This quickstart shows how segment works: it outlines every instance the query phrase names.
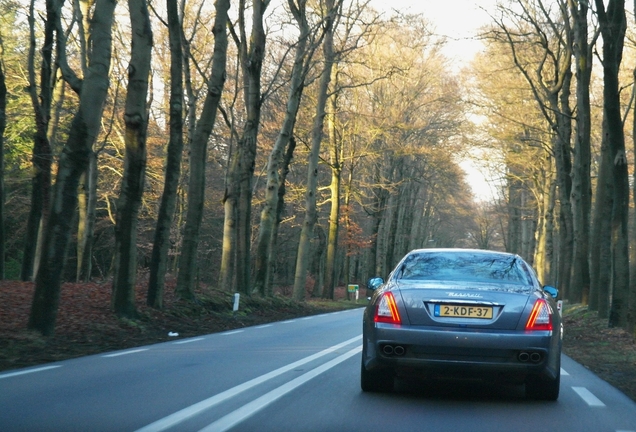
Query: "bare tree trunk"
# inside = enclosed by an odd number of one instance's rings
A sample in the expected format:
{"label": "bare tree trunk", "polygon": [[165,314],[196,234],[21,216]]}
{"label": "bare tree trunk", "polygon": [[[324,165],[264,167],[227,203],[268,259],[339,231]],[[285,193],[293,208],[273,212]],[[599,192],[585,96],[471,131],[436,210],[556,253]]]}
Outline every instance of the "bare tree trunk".
{"label": "bare tree trunk", "polygon": [[396,261],[396,246],[398,239],[399,219],[400,207],[402,204],[402,191],[400,186],[397,193],[390,198],[390,206],[391,210],[388,222],[386,250],[385,257],[385,265],[387,269],[393,268]]}
{"label": "bare tree trunk", "polygon": [[538,195],[541,202],[540,206],[541,210],[538,218],[537,237],[536,241],[537,245],[537,249],[535,255],[534,265],[537,270],[540,280],[543,284],[556,285],[554,278],[552,264],[554,252],[553,236],[554,232],[554,213],[556,198],[556,182],[553,164],[553,158],[547,153],[542,168],[542,176],[543,184],[539,186],[542,192]]}
{"label": "bare tree trunk", "polygon": [[268,273],[272,266],[272,261],[276,253],[274,246],[275,242],[274,232],[278,217],[278,204],[280,200],[279,192],[281,187],[281,166],[284,161],[284,153],[291,140],[303,93],[305,78],[312,56],[308,55],[307,48],[309,33],[309,27],[306,16],[306,0],[298,1],[298,8],[293,1],[289,0],[289,6],[298,24],[300,30],[296,47],[294,63],[292,70],[286,111],[282,126],[268,160],[267,173],[267,183],[265,201],[261,214],[260,225],[255,257],[254,291],[264,295],[270,291],[269,282],[271,277]]}
{"label": "bare tree trunk", "polygon": [[421,190],[422,188],[418,186],[415,193],[415,199],[411,208],[413,219],[412,224],[413,228],[412,235],[408,237],[408,250],[410,250],[422,247],[422,222],[424,210],[424,201],[421,197]]}
{"label": "bare tree trunk", "polygon": [[125,145],[126,149],[122,184],[117,211],[115,233],[116,242],[115,249],[115,271],[112,290],[111,305],[118,316],[133,318],[137,315],[135,304],[135,287],[137,267],[137,234],[138,216],[144,189],[147,155],[146,143],[148,120],[147,100],[153,39],[146,0],[128,0],[132,32],[132,45],[131,58],[128,70],[128,85],[124,118],[126,127],[125,136]]}
{"label": "bare tree trunk", "polygon": [[27,222],[26,237],[24,246],[21,276],[22,281],[32,280],[36,253],[41,224],[45,228],[48,218],[48,212],[51,190],[51,177],[52,155],[48,134],[53,84],[53,76],[52,69],[55,29],[62,4],[52,0],[46,0],[46,18],[44,28],[44,39],[41,51],[42,59],[40,71],[40,86],[38,95],[35,77],[35,68],[34,64],[36,47],[35,32],[35,20],[34,1],[30,2],[29,15],[30,38],[28,71],[29,77],[29,91],[35,114],[36,130],[33,151],[33,168],[31,208]]}
{"label": "bare tree trunk", "polygon": [[522,224],[522,257],[532,266],[534,266],[534,253],[536,246],[534,234],[537,228],[537,217],[536,206],[530,198],[530,193],[526,187],[522,192],[523,215]]}
{"label": "bare tree trunk", "polygon": [[80,178],[78,190],[78,212],[77,235],[77,240],[76,253],[77,257],[76,276],[76,282],[80,281],[82,271],[84,264],[87,230],[87,225],[88,221],[87,217],[88,207],[88,182],[87,178],[88,174],[88,170]]}
{"label": "bare tree trunk", "polygon": [[316,224],[314,227],[314,237],[316,241],[312,243],[310,272],[314,278],[314,286],[311,295],[314,299],[320,297],[322,292],[322,288],[324,285],[324,277],[325,257],[327,246],[327,239],[324,230],[320,225]]}
{"label": "bare tree trunk", "polygon": [[167,0],[168,27],[171,59],[170,70],[170,128],[165,171],[165,182],[158,215],[151,258],[147,300],[148,305],[159,309],[163,308],[163,300],[165,285],[165,275],[167,271],[168,252],[170,245],[170,231],[176,206],[177,192],[181,175],[181,165],[184,141],[183,143],[183,64],[182,31],[179,17],[177,0]]}
{"label": "bare tree trunk", "polygon": [[[369,268],[367,272],[368,277],[381,276],[385,276],[383,273],[383,267],[381,263],[382,249],[381,245],[380,232],[381,225],[386,211],[386,206],[389,196],[389,191],[381,186],[373,187],[373,201],[371,205],[371,232],[372,240],[369,251],[370,255],[369,260]],[[377,185],[381,185],[380,177],[382,177],[381,168],[381,161],[374,168],[375,171],[374,176],[373,183]]]}
{"label": "bare tree trunk", "polygon": [[218,284],[220,288],[226,289],[231,292],[235,291],[235,276],[234,267],[236,259],[236,185],[237,184],[233,176],[236,169],[232,166],[236,161],[233,157],[228,171],[225,188],[225,195],[223,199],[224,209],[224,220],[222,248],[222,254]]}
{"label": "bare tree trunk", "polygon": [[208,90],[200,118],[197,123],[195,133],[191,143],[190,160],[190,179],[188,191],[188,204],[182,249],[180,258],[176,292],[179,297],[187,299],[194,299],[194,291],[195,279],[197,272],[197,251],[205,197],[205,170],[207,155],[207,144],[215,123],[217,111],[222,94],[225,78],[228,38],[226,26],[228,21],[229,0],[215,0],[216,15],[213,32],[215,36],[212,67],[212,74],[208,82]]}
{"label": "bare tree trunk", "polygon": [[572,73],[568,70],[564,74],[563,82],[558,103],[554,101],[552,106],[560,108],[556,111],[557,133],[555,137],[554,148],[560,205],[559,248],[559,288],[565,298],[569,298],[570,282],[572,271],[573,249],[573,219],[571,203],[572,178],[571,148],[570,144],[572,131],[571,123],[572,113],[569,103]]}
{"label": "bare tree trunk", "polygon": [[591,201],[592,194],[590,173],[591,153],[590,134],[591,136],[590,87],[593,55],[592,51],[593,45],[588,42],[588,23],[587,18],[589,7],[587,1],[570,2],[571,15],[574,20],[574,48],[577,81],[576,96],[577,110],[576,121],[576,136],[574,152],[574,166],[572,172],[572,188],[573,236],[574,246],[570,297],[570,301],[588,304],[590,284],[590,272],[589,257]]}
{"label": "bare tree trunk", "polygon": [[599,318],[609,318],[609,304],[612,268],[611,245],[611,224],[613,200],[612,166],[609,146],[607,136],[603,136],[601,149],[599,173],[597,182],[595,203],[591,229],[590,246],[590,279],[589,310],[598,311]]}
{"label": "bare tree trunk", "polygon": [[604,104],[604,124],[607,128],[603,131],[608,140],[612,164],[613,190],[613,203],[611,224],[612,230],[613,273],[612,278],[612,299],[609,318],[609,326],[626,327],[628,318],[629,281],[629,260],[628,227],[629,195],[628,168],[625,147],[620,101],[619,78],[619,70],[621,62],[626,27],[625,4],[624,0],[610,0],[606,10],[603,0],[596,0],[597,10],[601,32],[603,38]]}
{"label": "bare tree trunk", "polygon": [[[282,221],[284,206],[284,198],[286,191],[285,182],[290,170],[289,168],[292,161],[294,151],[297,143],[292,135],[283,160],[281,168],[280,186],[278,192],[278,202],[276,210],[276,218],[272,233],[272,251],[276,251],[277,250],[278,234],[279,228]],[[270,268],[268,270],[268,281],[265,293],[266,296],[272,296],[274,292],[274,288],[273,286],[276,267],[276,261],[272,259],[269,264]],[[277,254],[274,252],[271,253],[274,258]]]}
{"label": "bare tree trunk", "polygon": [[317,218],[316,201],[318,166],[318,161],[323,134],[325,111],[328,95],[328,90],[332,75],[335,60],[333,26],[335,18],[334,0],[326,0],[325,37],[323,42],[324,64],[318,90],[318,100],[316,106],[316,114],[313,121],[312,134],[312,143],[309,160],[306,199],[306,211],[302,227],[297,254],[293,294],[293,298],[298,301],[305,300],[306,275],[309,262],[312,238]]}
{"label": "bare tree trunk", "polygon": [[344,282],[347,301],[352,299],[351,298],[348,287],[352,279],[351,264],[352,256],[354,255],[352,226],[351,215],[351,200],[354,169],[354,164],[351,162],[350,167],[344,187],[343,218],[346,240],[345,248],[344,277]]}
{"label": "bare tree trunk", "polygon": [[82,213],[82,205],[80,202],[80,223],[78,223],[78,249],[77,247],[78,263],[77,272],[76,276],[78,281],[90,281],[92,274],[92,254],[94,239],[94,231],[96,215],[97,199],[97,179],[98,175],[97,168],[97,153],[91,150],[88,169],[84,175],[84,180],[81,187],[82,193],[86,195],[86,207],[84,211],[84,227],[81,227]]}
{"label": "bare tree trunk", "polygon": [[6,88],[4,68],[3,64],[4,56],[3,46],[0,43],[0,280],[5,280],[5,262],[6,240],[6,236],[4,224],[5,220],[5,201],[6,201],[4,184],[5,184],[4,175],[5,169],[4,154],[5,150],[4,139],[4,134],[6,127],[7,88]]}
{"label": "bare tree trunk", "polygon": [[[92,252],[97,201],[97,153],[93,150],[90,156],[89,167],[80,180],[77,240],[77,258],[76,281],[89,281],[92,273]],[[75,16],[76,16],[79,29],[80,59],[82,73],[86,76],[88,65],[88,47],[90,39],[90,33],[89,14],[94,0],[81,0],[73,3]],[[61,89],[66,88],[61,85]]]}
{"label": "bare tree trunk", "polygon": [[[329,187],[330,193],[330,210],[325,271],[325,279],[323,288],[322,297],[326,299],[334,299],[334,289],[337,282],[336,273],[336,262],[338,247],[339,220],[340,212],[340,188],[342,167],[341,156],[341,149],[342,143],[336,136],[335,125],[337,105],[337,98],[333,94],[329,100],[328,126],[330,149],[331,182]],[[332,69],[332,81],[336,82],[336,76],[335,69]]]}
{"label": "bare tree trunk", "polygon": [[247,118],[243,130],[243,134],[239,140],[236,155],[238,163],[233,166],[238,170],[232,175],[236,182],[237,192],[231,194],[236,197],[236,289],[248,295],[252,293],[250,269],[252,233],[252,189],[258,137],[258,130],[261,118],[261,73],[265,52],[266,35],[263,21],[269,0],[254,0],[252,4],[252,28],[251,35],[248,42],[245,33],[244,20],[240,20],[243,25],[242,34],[241,56],[245,91],[244,95]]}
{"label": "bare tree trunk", "polygon": [[93,48],[91,54],[91,64],[82,86],[78,110],[73,120],[66,145],[60,158],[49,224],[46,226],[42,261],[35,281],[35,291],[30,313],[28,327],[45,335],[51,335],[54,331],[59,301],[61,278],[69,242],[72,223],[76,209],[79,178],[87,168],[92,144],[100,129],[103,108],[108,90],[108,74],[111,56],[111,28],[116,2],[111,0],[97,0],[92,20]]}
{"label": "bare tree trunk", "polygon": [[[636,248],[630,246],[630,276],[629,293],[630,291],[628,302],[629,306],[628,319],[628,327],[627,329],[630,334],[634,335],[636,328]],[[633,116],[632,125],[632,132],[634,151],[636,151],[636,116]],[[636,170],[634,170],[633,177],[633,198],[636,203]],[[636,233],[636,212],[633,213],[632,220],[632,233]],[[633,71],[633,76],[636,81],[636,67]],[[636,95],[636,89],[633,89],[634,95]]]}
{"label": "bare tree trunk", "polygon": [[517,174],[512,172],[508,177],[509,192],[508,213],[508,231],[507,252],[513,253],[517,254],[521,252],[521,197],[522,185]]}

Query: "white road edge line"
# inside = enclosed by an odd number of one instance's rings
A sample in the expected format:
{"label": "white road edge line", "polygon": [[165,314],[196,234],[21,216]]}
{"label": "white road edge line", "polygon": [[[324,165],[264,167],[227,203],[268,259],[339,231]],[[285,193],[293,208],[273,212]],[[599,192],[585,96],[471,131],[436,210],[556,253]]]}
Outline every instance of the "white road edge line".
{"label": "white road edge line", "polygon": [[223,336],[231,335],[241,333],[245,330],[233,330],[235,331],[230,331],[222,333],[220,334]]}
{"label": "white road edge line", "polygon": [[142,349],[135,349],[117,353],[104,355],[101,357],[106,358],[111,358],[141,352],[149,350],[147,349],[149,348],[144,348]]}
{"label": "white road edge line", "polygon": [[184,344],[205,340],[205,338],[201,337],[197,338],[189,339],[173,342],[173,344]]}
{"label": "white road edge line", "polygon": [[48,366],[31,369],[22,371],[0,374],[0,379],[1,379],[18,376],[37,372],[53,369],[61,367],[61,365],[56,365],[52,366]]}
{"label": "white road edge line", "polygon": [[312,355],[255,378],[183,409],[154,422],[137,430],[136,432],[156,432],[165,430],[174,426],[208,409],[249,389],[280,375],[328,354],[352,343],[360,340],[363,336],[359,335]]}
{"label": "white road edge line", "polygon": [[571,387],[590,407],[605,407],[605,404],[586,388],[584,387]]}
{"label": "white road edge line", "polygon": [[359,346],[342,355],[294,379],[247,404],[203,428],[198,432],[221,432],[226,431],[264,408],[308,381],[357,354],[363,349]]}
{"label": "white road edge line", "polygon": [[258,329],[261,329],[269,327],[270,327],[274,324],[264,324],[266,325],[261,325],[254,328]]}

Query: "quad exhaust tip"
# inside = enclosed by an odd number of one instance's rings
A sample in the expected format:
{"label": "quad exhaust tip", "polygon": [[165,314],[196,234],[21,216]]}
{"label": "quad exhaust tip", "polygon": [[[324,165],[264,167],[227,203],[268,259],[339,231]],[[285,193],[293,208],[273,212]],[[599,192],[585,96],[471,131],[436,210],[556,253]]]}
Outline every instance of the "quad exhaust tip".
{"label": "quad exhaust tip", "polygon": [[542,361],[543,357],[542,353],[538,352],[527,352],[523,351],[519,353],[517,357],[520,362],[524,363],[529,362],[534,363],[538,363]]}
{"label": "quad exhaust tip", "polygon": [[402,356],[404,355],[406,351],[404,346],[400,345],[394,345],[386,344],[382,346],[382,351],[385,355],[390,356]]}

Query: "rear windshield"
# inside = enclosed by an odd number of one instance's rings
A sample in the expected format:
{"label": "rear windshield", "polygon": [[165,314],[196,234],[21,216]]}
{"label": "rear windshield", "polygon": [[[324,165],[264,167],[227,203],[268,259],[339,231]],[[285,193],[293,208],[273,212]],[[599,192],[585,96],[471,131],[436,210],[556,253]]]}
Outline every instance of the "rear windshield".
{"label": "rear windshield", "polygon": [[399,279],[416,280],[434,280],[492,282],[497,281],[530,285],[532,281],[527,269],[518,257],[511,255],[505,255],[474,253],[413,253],[407,257],[396,270],[395,277]]}

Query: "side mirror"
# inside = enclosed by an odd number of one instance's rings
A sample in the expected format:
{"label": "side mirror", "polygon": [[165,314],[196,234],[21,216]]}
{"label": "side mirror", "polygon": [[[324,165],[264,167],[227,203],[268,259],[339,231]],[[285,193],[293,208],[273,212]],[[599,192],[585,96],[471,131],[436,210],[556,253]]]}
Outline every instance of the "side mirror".
{"label": "side mirror", "polygon": [[556,299],[558,296],[558,289],[552,286],[547,285],[543,287],[543,290],[549,294],[552,297]]}
{"label": "side mirror", "polygon": [[379,287],[384,283],[384,280],[380,277],[376,277],[369,279],[367,283],[367,289],[370,290],[375,290]]}

